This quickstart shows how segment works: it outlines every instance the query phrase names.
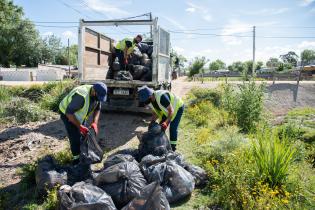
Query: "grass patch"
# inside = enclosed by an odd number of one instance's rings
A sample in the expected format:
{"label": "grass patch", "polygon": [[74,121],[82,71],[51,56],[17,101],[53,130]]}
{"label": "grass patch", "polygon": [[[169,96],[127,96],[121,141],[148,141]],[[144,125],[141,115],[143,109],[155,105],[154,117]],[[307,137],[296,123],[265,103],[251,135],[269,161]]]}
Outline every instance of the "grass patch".
{"label": "grass patch", "polygon": [[44,94],[40,102],[40,106],[44,109],[49,110],[56,112],[59,110],[59,105],[61,101],[76,85],[73,81],[66,81],[58,83],[57,84],[57,85],[53,87],[50,87],[50,91],[49,92]]}
{"label": "grass patch", "polygon": [[13,98],[11,101],[4,105],[3,110],[0,116],[1,118],[6,119],[8,119],[5,121],[11,122],[22,123],[33,122],[46,119],[50,116],[50,113],[45,110],[42,109],[33,102],[25,98]]}

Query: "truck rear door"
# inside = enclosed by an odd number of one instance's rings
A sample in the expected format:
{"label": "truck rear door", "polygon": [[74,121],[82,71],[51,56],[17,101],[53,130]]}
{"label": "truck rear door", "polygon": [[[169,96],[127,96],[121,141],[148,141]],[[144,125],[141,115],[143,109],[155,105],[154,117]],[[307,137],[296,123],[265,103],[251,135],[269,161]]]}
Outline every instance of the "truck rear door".
{"label": "truck rear door", "polygon": [[158,41],[158,49],[157,64],[158,74],[157,76],[158,82],[170,82],[171,78],[169,77],[171,76],[170,71],[170,35],[167,31],[160,27],[159,26]]}
{"label": "truck rear door", "polygon": [[109,61],[111,58],[111,47],[114,41],[110,38],[93,30],[83,26],[81,33],[79,37],[80,41],[79,42],[80,47],[79,62],[80,74],[79,76],[82,81],[86,82],[98,80],[105,80],[108,72],[109,66]]}

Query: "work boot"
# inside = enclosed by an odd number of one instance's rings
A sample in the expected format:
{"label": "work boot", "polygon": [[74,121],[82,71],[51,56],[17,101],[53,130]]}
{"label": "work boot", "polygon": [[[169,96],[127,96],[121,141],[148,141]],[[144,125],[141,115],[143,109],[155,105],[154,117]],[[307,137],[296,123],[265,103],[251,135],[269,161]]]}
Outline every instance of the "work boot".
{"label": "work boot", "polygon": [[175,144],[171,144],[172,151],[175,152],[176,150],[176,145]]}

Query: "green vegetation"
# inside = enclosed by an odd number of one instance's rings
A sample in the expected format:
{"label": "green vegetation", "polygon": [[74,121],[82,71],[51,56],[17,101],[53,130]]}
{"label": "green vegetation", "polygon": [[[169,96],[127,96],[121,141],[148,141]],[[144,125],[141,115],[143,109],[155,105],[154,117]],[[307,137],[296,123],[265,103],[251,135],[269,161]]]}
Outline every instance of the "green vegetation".
{"label": "green vegetation", "polygon": [[[206,169],[209,176],[208,184],[204,189],[196,191],[187,203],[180,206],[174,206],[174,209],[278,209],[312,209],[315,204],[314,200],[315,184],[314,169],[312,164],[314,159],[314,142],[306,141],[303,137],[306,131],[311,136],[310,128],[315,126],[311,121],[315,115],[315,110],[311,108],[291,110],[287,115],[283,124],[275,126],[266,124],[262,117],[262,104],[261,95],[262,87],[253,85],[249,83],[244,87],[223,86],[215,90],[195,89],[190,93],[187,99],[188,108],[183,117],[179,141],[179,152],[184,154],[189,161]],[[241,101],[249,97],[256,106],[244,110],[237,115],[238,108],[244,106]],[[244,125],[239,122],[238,118],[251,119],[246,121],[252,121]],[[238,100],[234,101],[237,94]]]}
{"label": "green vegetation", "polygon": [[204,66],[207,62],[206,58],[204,57],[196,57],[192,62],[188,69],[189,73],[189,77],[191,77],[195,75],[195,74],[204,73]]}
{"label": "green vegetation", "polygon": [[58,82],[54,82],[42,85],[33,85],[27,88],[23,87],[0,87],[0,97],[2,102],[0,106],[0,122],[5,123],[21,123],[32,122],[46,119],[53,116],[53,112],[57,112],[59,104],[63,97],[76,85],[75,81],[69,80],[68,81]]}

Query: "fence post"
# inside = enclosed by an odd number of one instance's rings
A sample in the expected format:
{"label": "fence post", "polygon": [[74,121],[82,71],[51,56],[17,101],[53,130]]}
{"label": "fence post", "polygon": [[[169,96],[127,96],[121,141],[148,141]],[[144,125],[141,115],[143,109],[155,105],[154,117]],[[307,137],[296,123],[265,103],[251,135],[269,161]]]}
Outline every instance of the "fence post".
{"label": "fence post", "polygon": [[275,73],[273,71],[272,75],[273,79],[273,86],[275,83]]}
{"label": "fence post", "polygon": [[227,85],[227,74],[225,74],[225,82]]}

